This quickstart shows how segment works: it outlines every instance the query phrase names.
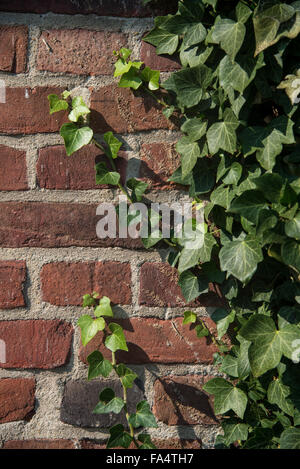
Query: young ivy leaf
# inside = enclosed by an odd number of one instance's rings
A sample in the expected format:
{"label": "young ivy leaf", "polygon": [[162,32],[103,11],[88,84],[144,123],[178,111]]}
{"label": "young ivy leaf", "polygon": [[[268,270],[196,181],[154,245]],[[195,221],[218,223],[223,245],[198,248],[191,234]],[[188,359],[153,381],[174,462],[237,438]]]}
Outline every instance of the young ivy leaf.
{"label": "young ivy leaf", "polygon": [[74,123],[66,123],[62,125],[60,131],[60,135],[63,137],[65,145],[67,155],[69,156],[84,146],[90,143],[92,139],[93,135],[93,131],[90,127],[84,126],[86,127],[79,127]]}
{"label": "young ivy leaf", "polygon": [[156,449],[156,446],[152,443],[150,435],[146,434],[139,434],[138,439],[142,444],[140,447],[140,449]]}
{"label": "young ivy leaf", "polygon": [[153,70],[149,67],[147,66],[142,70],[141,75],[142,80],[148,83],[148,86],[150,90],[155,90],[159,89],[159,84],[160,72],[156,70]]}
{"label": "young ivy leaf", "polygon": [[130,368],[126,367],[124,364],[120,364],[116,367],[116,371],[121,380],[122,384],[125,388],[130,388],[133,386],[134,382],[137,377],[137,374],[133,372]]}
{"label": "young ivy leaf", "polygon": [[197,319],[197,315],[193,312],[191,311],[187,311],[183,313],[185,314],[184,315],[183,324],[186,324],[195,323]]}
{"label": "young ivy leaf", "polygon": [[96,351],[92,352],[87,358],[88,364],[89,364],[88,375],[88,380],[91,380],[98,377],[99,376],[108,377],[111,372],[113,368],[113,367],[110,361],[106,360],[101,353],[102,352],[96,350]]}
{"label": "young ivy leaf", "polygon": [[110,434],[110,437],[107,443],[107,449],[118,447],[128,448],[133,440],[132,439],[132,438],[128,433],[124,431],[124,429],[123,425],[119,424],[114,426],[109,430]]}
{"label": "young ivy leaf", "polygon": [[118,350],[123,350],[128,351],[128,349],[123,331],[122,327],[119,325],[115,323],[110,323],[108,327],[112,333],[112,334],[107,337],[105,341],[105,345],[110,351],[115,352]]}
{"label": "young ivy leaf", "polygon": [[82,97],[78,96],[80,97],[77,97],[73,98],[72,103],[72,110],[69,115],[68,117],[70,121],[74,122],[78,122],[79,118],[85,116],[91,112],[87,105],[85,103]]}
{"label": "young ivy leaf", "polygon": [[148,187],[148,184],[142,181],[140,181],[134,178],[129,178],[131,179],[127,180],[127,187],[133,191],[133,194],[136,200],[137,201],[141,201],[144,193]]}
{"label": "young ivy leaf", "polygon": [[119,172],[109,171],[105,163],[104,162],[100,162],[95,165],[96,173],[96,184],[101,184],[118,185],[120,180],[120,176]]}
{"label": "young ivy leaf", "polygon": [[105,316],[113,317],[113,313],[112,309],[110,305],[110,300],[108,297],[104,296],[100,299],[99,304],[96,308],[95,307],[94,314],[96,317]]}
{"label": "young ivy leaf", "polygon": [[105,322],[103,318],[99,318],[95,320],[90,316],[88,315],[83,315],[78,321],[77,323],[81,330],[81,335],[82,343],[85,347],[92,338],[98,333],[96,332],[103,330],[105,327]]}
{"label": "young ivy leaf", "polygon": [[153,414],[150,410],[150,407],[147,401],[142,401],[137,404],[137,410],[135,414],[131,414],[129,417],[129,423],[135,428],[137,428],[141,426],[146,427],[148,427],[157,428],[158,426],[156,422],[155,418]]}
{"label": "young ivy leaf", "polygon": [[214,408],[216,414],[223,414],[229,411],[229,410],[233,410],[241,419],[243,419],[247,404],[248,399],[246,394],[240,389],[234,386],[229,382],[222,378],[214,378],[207,382],[203,387],[204,390],[210,394],[214,394]]}
{"label": "young ivy leaf", "polygon": [[117,158],[119,149],[122,145],[122,142],[117,139],[110,130],[109,132],[106,132],[103,136],[103,138],[106,143],[108,147],[105,152],[108,156],[113,158],[113,159]]}
{"label": "young ivy leaf", "polygon": [[48,97],[50,108],[50,114],[61,111],[62,110],[67,110],[68,108],[68,104],[64,99],[60,99],[56,94],[49,94]]}
{"label": "young ivy leaf", "polygon": [[124,400],[118,397],[116,397],[114,391],[110,388],[106,388],[101,392],[99,397],[100,401],[96,406],[93,411],[94,414],[104,414],[112,412],[117,414],[120,413],[123,408],[125,404]]}
{"label": "young ivy leaf", "polygon": [[83,307],[88,307],[96,305],[96,300],[93,296],[89,294],[85,294],[83,297]]}

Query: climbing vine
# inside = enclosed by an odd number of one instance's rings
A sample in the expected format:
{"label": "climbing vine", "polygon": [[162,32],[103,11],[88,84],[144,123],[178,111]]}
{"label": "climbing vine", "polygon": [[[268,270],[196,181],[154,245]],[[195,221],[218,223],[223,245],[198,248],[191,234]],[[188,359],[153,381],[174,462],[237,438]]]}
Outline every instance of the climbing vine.
{"label": "climbing vine", "polygon": [[[215,414],[220,415],[223,433],[216,438],[216,447],[253,449],[258,448],[300,448],[300,209],[300,113],[299,109],[300,79],[299,57],[300,1],[263,0],[259,1],[182,0],[178,2],[178,13],[155,18],[155,26],[143,40],[155,46],[157,54],[173,55],[182,66],[161,83],[159,72],[131,59],[131,52],[124,48],[116,52],[115,76],[119,78],[119,86],[142,90],[157,100],[167,118],[179,123],[183,135],[176,145],[182,163],[170,177],[170,181],[186,186],[195,204],[200,206],[204,200],[205,230],[203,245],[190,249],[184,239],[178,240],[174,235],[165,240],[158,229],[153,237],[142,240],[146,248],[166,242],[169,251],[169,263],[179,271],[179,283],[186,301],[192,302],[208,291],[210,282],[218,284],[227,304],[211,315],[217,326],[215,363],[223,374],[206,383],[204,390],[214,396]],[[110,168],[104,163],[96,164],[96,182],[118,186],[133,201],[141,200],[148,186],[133,177],[124,188],[114,164],[120,144],[110,131],[106,133],[101,144],[94,139],[92,130],[86,123],[89,110],[81,98],[73,98],[69,118],[71,122],[62,126],[61,131],[68,155],[91,142],[103,149],[110,163]],[[197,323],[196,333],[199,337],[211,334],[193,311],[186,311],[184,323]],[[61,97],[49,96],[51,112],[69,108],[67,93]],[[221,341],[230,330],[231,347]]]}

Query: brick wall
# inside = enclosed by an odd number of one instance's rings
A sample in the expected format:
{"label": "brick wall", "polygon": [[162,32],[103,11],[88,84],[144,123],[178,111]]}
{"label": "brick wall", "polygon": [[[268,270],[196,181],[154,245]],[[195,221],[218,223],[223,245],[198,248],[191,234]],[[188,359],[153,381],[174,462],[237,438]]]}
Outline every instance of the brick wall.
{"label": "brick wall", "polygon": [[[6,344],[6,358],[0,364],[0,447],[9,448],[102,448],[110,425],[117,420],[111,416],[95,416],[91,412],[97,401],[101,380],[87,382],[86,356],[97,347],[102,350],[101,333],[85,349],[81,345],[77,320],[82,315],[81,300],[83,294],[96,290],[112,299],[117,320],[124,327],[130,353],[119,354],[118,358],[130,364],[139,377],[138,386],[130,391],[132,404],[146,396],[160,426],[150,432],[159,448],[192,448],[211,447],[218,425],[210,399],[202,390],[203,383],[214,373],[212,358],[215,348],[206,338],[196,339],[194,332],[181,324],[185,303],[177,283],[177,272],[165,263],[166,251],[144,250],[139,240],[99,240],[96,235],[96,207],[102,201],[117,201],[118,192],[106,186],[95,186],[93,165],[103,157],[96,148],[83,149],[71,157],[66,156],[58,130],[67,117],[62,114],[48,115],[48,93],[74,88],[88,100],[92,108],[92,125],[98,134],[112,129],[123,142],[119,168],[123,178],[140,177],[151,185],[150,201],[173,201],[187,196],[181,189],[166,181],[178,164],[178,156],[173,147],[179,136],[152,101],[118,88],[112,76],[113,67],[112,50],[126,45],[134,50],[134,56],[166,74],[179,66],[176,62],[164,57],[156,57],[152,47],[141,42],[142,35],[152,27],[151,9],[142,8],[139,0],[109,0],[82,2],[70,1],[0,0],[0,78],[6,84],[6,103],[0,103],[0,337]],[[221,302],[213,287],[192,306],[203,317],[208,327],[214,328],[208,313]],[[118,383],[111,379],[109,384],[119,391]]]}

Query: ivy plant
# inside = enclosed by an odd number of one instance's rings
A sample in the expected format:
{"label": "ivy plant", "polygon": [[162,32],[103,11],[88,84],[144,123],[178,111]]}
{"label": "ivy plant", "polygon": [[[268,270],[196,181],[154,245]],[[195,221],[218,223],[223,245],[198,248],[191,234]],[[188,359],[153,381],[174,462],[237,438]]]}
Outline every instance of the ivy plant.
{"label": "ivy plant", "polygon": [[[218,349],[214,363],[219,366],[220,376],[209,381],[203,389],[214,396],[215,412],[219,416],[224,433],[216,438],[216,447],[252,449],[261,448],[300,448],[300,214],[300,114],[299,107],[300,81],[299,58],[300,2],[272,0],[256,1],[185,0],[178,2],[178,13],[155,18],[154,27],[143,40],[155,46],[157,54],[174,56],[182,66],[161,83],[159,72],[131,59],[131,51],[125,48],[114,52],[116,59],[115,74],[121,86],[148,93],[159,103],[165,116],[179,122],[182,135],[176,146],[182,163],[170,177],[170,181],[186,186],[197,207],[204,201],[205,228],[204,243],[191,250],[185,248],[185,242],[172,236],[164,240],[159,227],[154,237],[143,239],[145,247],[150,248],[163,242],[169,250],[168,262],[179,270],[179,285],[188,304],[208,291],[209,283],[218,284],[224,299],[224,307],[216,309],[212,315],[217,327],[217,337],[213,335],[193,311],[186,311],[183,320],[185,324],[195,323],[198,337],[210,335]],[[89,110],[80,99],[71,99],[66,91],[61,97],[50,95],[50,112],[69,109],[69,122],[60,129],[68,155],[88,143],[96,144],[106,154],[110,168],[104,162],[96,165],[96,181],[118,187],[127,195],[129,202],[140,200],[148,187],[136,178],[123,187],[114,163],[120,142],[109,132],[104,135],[102,144],[94,138],[92,129],[87,125]],[[100,409],[121,409],[121,402],[108,390],[100,398]],[[83,340],[101,324],[100,318],[88,320]],[[111,439],[124,431],[119,426],[112,433]],[[226,345],[225,334],[230,334],[231,346]],[[134,416],[129,424],[142,421]]]}
{"label": "ivy plant", "polygon": [[127,345],[123,330],[119,324],[112,322],[113,314],[109,298],[104,295],[101,299],[96,291],[92,293],[84,295],[83,300],[83,307],[92,309],[92,316],[89,314],[85,314],[77,321],[81,331],[81,338],[83,346],[86,346],[95,336],[99,331],[103,331],[105,335],[104,345],[111,353],[111,360],[106,360],[100,351],[96,350],[87,357],[88,365],[88,380],[92,380],[101,376],[105,378],[113,375],[120,380],[123,391],[123,397],[116,396],[112,388],[106,388],[102,389],[99,395],[99,401],[93,411],[94,414],[119,413],[124,411],[128,426],[127,430],[122,424],[117,424],[110,428],[110,436],[107,442],[107,449],[111,448],[120,447],[127,448],[133,443],[136,448],[145,449],[152,449],[156,447],[152,442],[149,434],[141,432],[136,436],[135,429],[157,427],[156,421],[148,403],[145,399],[137,404],[135,413],[129,414],[128,409],[128,403],[127,390],[133,387],[137,376],[129,367],[122,363],[117,363],[116,358],[117,350],[128,351]]}

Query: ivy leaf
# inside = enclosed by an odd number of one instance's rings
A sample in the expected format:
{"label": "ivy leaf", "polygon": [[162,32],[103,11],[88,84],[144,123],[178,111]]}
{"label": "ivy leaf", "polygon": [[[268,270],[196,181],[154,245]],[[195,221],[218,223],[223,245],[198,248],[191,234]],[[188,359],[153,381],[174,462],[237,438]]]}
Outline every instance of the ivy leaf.
{"label": "ivy leaf", "polygon": [[176,145],[176,149],[181,156],[181,160],[182,176],[184,178],[189,174],[195,165],[200,154],[201,154],[200,149],[198,144],[188,137],[184,136],[178,141]]}
{"label": "ivy leaf", "polygon": [[231,109],[227,108],[224,113],[223,118],[223,122],[219,122],[211,125],[207,133],[207,138],[209,149],[209,151],[213,154],[217,153],[220,148],[233,154],[236,149],[236,130],[239,125],[239,122]]}
{"label": "ivy leaf", "polygon": [[132,65],[128,72],[124,73],[119,81],[118,86],[127,88],[127,87],[131,88],[135,90],[139,88],[143,82],[141,78],[139,76],[137,72],[137,69],[133,66]]}
{"label": "ivy leaf", "polygon": [[229,411],[229,410],[233,410],[241,419],[243,419],[247,404],[248,399],[245,393],[240,389],[234,386],[229,382],[222,378],[213,378],[204,385],[203,389],[210,394],[214,394],[214,408],[216,414],[223,414]]}
{"label": "ivy leaf", "polygon": [[288,398],[290,392],[290,388],[282,383],[281,379],[274,379],[270,384],[268,388],[268,392],[267,396],[270,403],[278,405],[279,408],[287,414],[293,417],[294,413],[294,407],[292,403]]}
{"label": "ivy leaf", "polygon": [[104,162],[100,162],[95,165],[96,173],[96,184],[103,184],[118,185],[120,180],[120,174],[116,172],[113,172],[109,171],[105,163]]}
{"label": "ivy leaf", "polygon": [[291,239],[282,244],[281,251],[281,256],[283,260],[286,265],[289,265],[297,269],[298,272],[300,272],[300,243]]}
{"label": "ivy leaf", "polygon": [[141,73],[141,77],[144,81],[148,82],[148,86],[150,90],[155,90],[159,89],[159,84],[160,72],[156,70],[152,70],[150,67],[146,66],[142,71]]}
{"label": "ivy leaf", "polygon": [[284,81],[283,81],[276,87],[279,89],[285,89],[285,91],[290,100],[292,105],[298,104],[300,102],[300,98],[298,97],[300,93],[300,69],[298,69],[295,75],[290,74],[285,77]]}
{"label": "ivy leaf", "polygon": [[219,339],[220,339],[224,336],[227,331],[230,324],[234,321],[235,317],[236,314],[234,310],[229,311],[223,308],[218,308],[212,313],[211,317],[213,321],[217,324],[218,338]]}
{"label": "ivy leaf", "polygon": [[119,424],[110,428],[109,433],[110,431],[110,437],[107,443],[107,449],[119,447],[120,446],[127,449],[129,447],[133,440],[131,436],[126,432],[125,433],[123,425]]}
{"label": "ivy leaf", "polygon": [[127,186],[133,191],[135,198],[137,201],[141,201],[142,199],[142,197],[148,187],[148,184],[142,181],[140,181],[134,178],[130,178],[132,179],[127,180]]}
{"label": "ivy leaf", "polygon": [[182,273],[179,278],[179,284],[181,288],[183,296],[188,303],[192,301],[196,298],[202,293],[208,293],[208,281],[204,278],[198,278],[192,271],[188,270]]}
{"label": "ivy leaf", "polygon": [[103,377],[107,378],[111,372],[113,368],[111,362],[105,359],[104,358],[102,354],[98,351],[97,350],[93,352],[87,357],[88,365],[89,363],[88,374],[88,380],[91,380],[99,376],[103,376]]}
{"label": "ivy leaf", "polygon": [[292,427],[288,428],[283,431],[280,437],[280,449],[300,449],[300,428],[296,428]]}
{"label": "ivy leaf", "polygon": [[199,261],[203,263],[208,262],[209,262],[211,258],[211,254],[213,247],[218,244],[217,243],[214,237],[211,233],[205,233],[204,236],[203,245],[199,250]]}
{"label": "ivy leaf", "polygon": [[237,53],[240,49],[244,41],[246,30],[244,24],[240,22],[236,22],[230,19],[224,18],[217,21],[214,26],[212,34],[212,40],[220,45],[225,52],[233,59],[234,59]]}
{"label": "ivy leaf", "polygon": [[64,99],[60,99],[56,94],[51,94],[46,98],[48,98],[50,107],[50,114],[61,111],[62,110],[67,110],[68,108],[68,104]]}
{"label": "ivy leaf", "polygon": [[232,241],[225,244],[221,249],[219,254],[221,270],[230,273],[243,283],[246,283],[253,275],[257,268],[257,264],[263,260],[262,251],[258,241],[247,236],[245,239]]}
{"label": "ivy leaf", "polygon": [[298,212],[295,217],[291,220],[286,222],[285,227],[285,234],[288,236],[297,240],[300,240],[300,212]]}
{"label": "ivy leaf", "polygon": [[103,330],[105,327],[105,322],[103,318],[99,318],[95,320],[91,318],[92,317],[88,315],[84,315],[79,318],[79,319],[77,323],[81,330],[81,335],[82,343],[85,347],[89,341],[98,333],[96,332]]}
{"label": "ivy leaf", "polygon": [[251,15],[252,14],[252,10],[246,5],[241,1],[237,4],[235,11],[236,13],[236,17],[238,21],[238,22],[242,23],[246,23],[246,22]]}
{"label": "ivy leaf", "polygon": [[152,443],[150,435],[146,434],[139,434],[138,437],[138,442],[139,440],[142,444],[140,447],[140,449],[156,449],[156,446]]}
{"label": "ivy leaf", "polygon": [[235,442],[239,440],[242,441],[247,440],[248,434],[248,428],[249,428],[248,424],[235,422],[236,423],[227,423],[225,422],[221,424],[224,431],[224,440],[226,445],[229,446],[230,444]]}
{"label": "ivy leaf", "polygon": [[242,173],[242,166],[237,162],[233,162],[226,176],[222,179],[224,184],[229,185],[237,185],[241,177]]}
{"label": "ivy leaf", "polygon": [[283,3],[279,3],[269,7],[265,8],[256,12],[253,18],[253,22],[255,34],[256,42],[256,47],[255,56],[265,49],[276,43],[279,38],[280,37],[276,37],[280,24],[286,22],[291,19],[295,12],[293,7]]}
{"label": "ivy leaf", "polygon": [[193,267],[198,264],[199,260],[199,254],[200,250],[199,248],[197,249],[183,248],[180,255],[179,260],[178,268],[178,272],[181,273],[186,270]]}
{"label": "ivy leaf", "polygon": [[159,56],[159,54],[167,54],[172,55],[176,51],[178,44],[179,40],[177,34],[173,34],[163,29],[159,28],[155,28],[143,38],[144,41],[156,46],[156,52]]}
{"label": "ivy leaf", "polygon": [[100,401],[96,406],[93,411],[94,414],[104,414],[112,412],[118,414],[123,408],[125,404],[124,400],[118,397],[116,397],[114,391],[110,388],[106,388],[101,392],[99,397]]}
{"label": "ivy leaf", "polygon": [[72,103],[72,110],[69,114],[68,116],[69,120],[73,122],[77,122],[78,121],[80,117],[85,116],[91,112],[87,105],[85,103],[82,97],[78,96],[80,97],[77,97],[73,98]]}
{"label": "ivy leaf", "polygon": [[207,127],[207,121],[204,121],[200,118],[193,118],[185,121],[184,123],[181,127],[181,131],[187,133],[189,137],[190,140],[195,141],[199,140],[199,139],[205,135]]}
{"label": "ivy leaf", "polygon": [[195,323],[197,319],[197,315],[194,312],[190,311],[185,311],[184,314],[183,324],[186,324]]}
{"label": "ivy leaf", "polygon": [[233,62],[231,58],[227,54],[221,61],[219,67],[219,73],[220,85],[228,92],[232,88],[240,92],[242,94],[255,76],[255,68],[256,64],[253,59],[247,59],[247,61],[241,62]]}
{"label": "ivy leaf", "polygon": [[[162,84],[167,90],[172,89],[177,94],[179,102],[184,106],[189,108],[198,104],[202,98],[204,92],[211,82],[213,77],[212,71],[205,65],[198,65],[198,66],[181,70],[182,71],[177,72],[172,75],[172,82],[166,81]],[[171,87],[168,85],[172,83]]]}
{"label": "ivy leaf", "polygon": [[141,426],[146,427],[148,427],[157,428],[158,426],[156,422],[155,418],[153,414],[150,410],[150,407],[147,401],[142,401],[137,404],[136,413],[129,416],[129,423],[135,428],[137,428]]}
{"label": "ivy leaf", "polygon": [[116,371],[118,375],[121,379],[122,385],[126,388],[130,388],[133,386],[134,382],[137,377],[137,374],[133,372],[130,368],[126,367],[124,364],[120,364],[116,367]]}
{"label": "ivy leaf", "polygon": [[230,212],[239,214],[248,220],[253,223],[257,223],[258,217],[261,210],[268,208],[268,205],[262,192],[255,190],[250,190],[244,192],[238,197],[234,199],[229,208]]}
{"label": "ivy leaf", "polygon": [[104,296],[100,299],[99,304],[99,305],[95,308],[94,313],[96,317],[104,316],[113,317],[113,312],[110,305],[110,300],[108,297]]}
{"label": "ivy leaf", "polygon": [[188,30],[184,36],[183,42],[182,44],[182,48],[186,48],[192,46],[192,45],[201,43],[205,38],[207,33],[205,28],[202,23],[196,23],[198,24],[190,25],[188,29]]}
{"label": "ivy leaf", "polygon": [[234,192],[227,187],[223,184],[219,186],[211,193],[211,201],[214,205],[218,205],[228,210],[231,202],[234,197]]}
{"label": "ivy leaf", "polygon": [[104,133],[103,138],[104,140],[108,146],[108,147],[105,151],[106,154],[114,159],[117,158],[118,152],[121,146],[122,146],[122,142],[121,142],[115,137],[111,131]]}
{"label": "ivy leaf", "polygon": [[128,349],[123,331],[122,327],[119,325],[115,323],[110,323],[108,327],[112,333],[112,334],[107,337],[105,341],[105,345],[110,351],[115,352],[118,350],[123,350],[128,351]]}
{"label": "ivy leaf", "polygon": [[223,373],[225,373],[232,377],[238,377],[237,366],[237,358],[232,356],[233,355],[226,355],[223,359],[222,364],[220,370]]}
{"label": "ivy leaf", "polygon": [[62,125],[60,131],[60,135],[63,137],[66,149],[66,152],[68,156],[75,152],[84,146],[90,143],[93,136],[93,131],[90,127],[84,126],[86,127],[79,127],[74,123],[66,123]]}

